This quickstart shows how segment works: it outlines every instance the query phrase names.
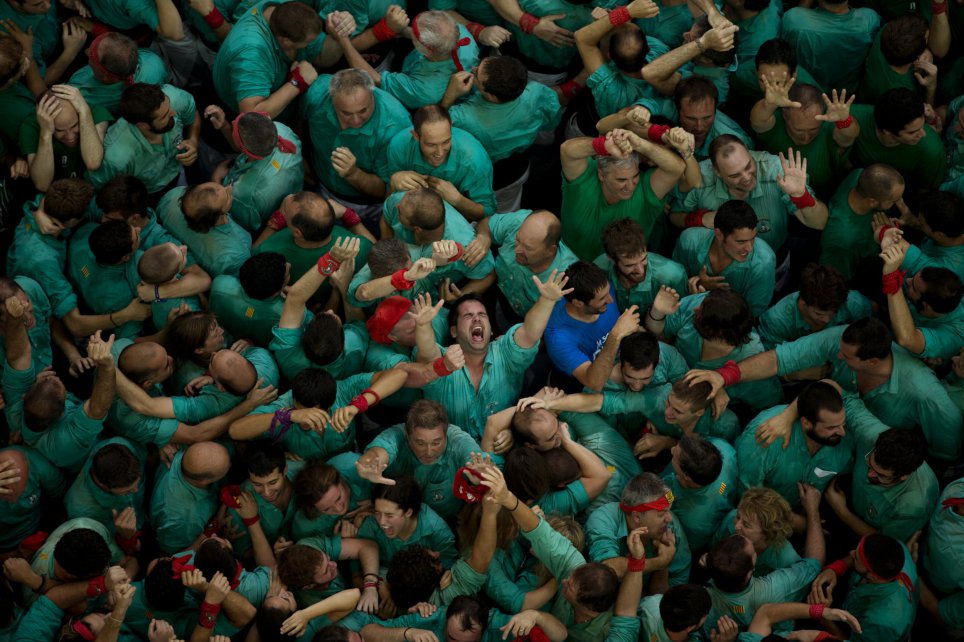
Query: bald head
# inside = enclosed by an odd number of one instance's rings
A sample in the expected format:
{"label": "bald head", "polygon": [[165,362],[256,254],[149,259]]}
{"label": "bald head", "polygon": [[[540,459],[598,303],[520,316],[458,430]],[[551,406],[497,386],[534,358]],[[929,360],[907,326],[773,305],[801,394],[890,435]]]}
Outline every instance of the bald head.
{"label": "bald head", "polygon": [[173,371],[173,360],[168,354],[165,348],[157,343],[149,341],[135,343],[122,350],[118,360],[118,367],[120,371],[137,385],[148,388],[167,379]]}
{"label": "bald head", "polygon": [[180,248],[171,241],[148,249],[142,255],[137,266],[139,276],[146,284],[157,285],[168,283],[178,274],[182,267],[184,256]]}
{"label": "bald head", "polygon": [[7,485],[10,494],[0,495],[0,501],[4,501],[14,503],[18,500],[28,484],[29,472],[29,461],[27,457],[21,450],[9,448],[0,451],[0,469],[8,469],[17,471],[20,480]]}
{"label": "bald head", "polygon": [[561,237],[562,229],[559,219],[552,213],[546,210],[540,210],[534,212],[527,217],[521,226],[518,234],[523,235],[529,239],[540,239],[544,244],[547,249],[558,244]]}
{"label": "bald head", "polygon": [[209,372],[216,383],[228,393],[239,396],[246,395],[255,385],[258,378],[257,371],[248,359],[233,350],[223,349],[213,353],[209,366]]}
{"label": "bald head", "polygon": [[877,163],[869,166],[862,171],[858,179],[856,190],[859,196],[867,199],[871,199],[877,203],[881,204],[877,209],[883,210],[888,209],[902,196],[904,188],[904,180],[901,174],[891,166]]}
{"label": "bald head", "polygon": [[191,445],[185,453],[181,463],[182,472],[191,484],[200,487],[206,487],[222,479],[227,473],[230,467],[230,456],[225,447],[215,442],[199,442]]}

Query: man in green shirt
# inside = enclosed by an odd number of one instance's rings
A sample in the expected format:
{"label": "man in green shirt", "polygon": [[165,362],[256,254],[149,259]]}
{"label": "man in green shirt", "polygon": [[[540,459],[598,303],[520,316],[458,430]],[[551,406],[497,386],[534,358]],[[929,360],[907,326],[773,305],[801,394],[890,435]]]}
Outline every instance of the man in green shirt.
{"label": "man in green shirt", "polygon": [[183,166],[193,165],[197,160],[201,123],[193,98],[189,93],[169,85],[150,85],[137,83],[126,88],[121,98],[120,119],[108,129],[104,142],[105,153],[101,166],[87,175],[97,189],[118,174],[129,174],[144,180],[149,192],[157,197],[177,179]]}
{"label": "man in green shirt", "polygon": [[927,573],[928,586],[938,594],[933,600],[927,599],[927,592],[922,592],[921,606],[954,628],[964,627],[964,583],[962,559],[964,536],[964,481],[958,479],[947,486],[941,495],[930,519],[923,551],[922,564]]}
{"label": "man in green shirt", "polygon": [[[560,151],[563,175],[563,190],[561,214],[563,238],[579,259],[590,261],[603,252],[600,234],[607,224],[615,220],[629,218],[639,221],[649,239],[662,214],[664,197],[677,185],[686,165],[677,153],[640,137],[630,131],[615,129],[604,137],[571,139],[563,143]],[[640,174],[640,155],[655,164],[656,168]]]}
{"label": "man in green shirt", "polygon": [[701,629],[708,616],[711,606],[710,598],[706,588],[695,584],[684,584],[671,587],[664,593],[648,596],[641,601],[639,607],[639,616],[641,623],[640,639],[649,642],[673,642],[678,639],[687,642],[697,639],[696,635]]}
{"label": "man in green shirt", "polygon": [[132,82],[163,85],[170,82],[170,75],[162,58],[148,49],[139,49],[136,43],[129,37],[119,32],[108,32],[92,41],[87,51],[90,61],[88,65],[75,72],[70,78],[68,84],[79,89],[91,108],[104,107],[116,118],[123,90]]}
{"label": "man in green shirt", "polygon": [[857,167],[865,167],[875,163],[884,163],[898,170],[911,187],[923,188],[928,187],[935,188],[943,182],[947,167],[945,149],[938,133],[929,125],[925,123],[925,103],[911,91],[903,88],[894,88],[881,95],[873,105],[855,105],[851,110],[851,115],[859,122],[860,133],[851,153],[850,162]]}
{"label": "man in green shirt", "polygon": [[916,209],[920,226],[926,237],[916,245],[912,244],[905,248],[905,258],[901,266],[909,274],[916,274],[925,266],[942,267],[950,270],[964,280],[964,200],[960,196],[948,191],[938,191],[922,196]]}
{"label": "man in green shirt", "polygon": [[250,339],[259,346],[267,348],[272,339],[272,329],[280,319],[285,300],[283,294],[289,284],[291,266],[282,255],[274,252],[264,252],[249,258],[241,267],[238,277],[225,274],[219,276],[212,282],[209,300],[209,310],[217,316],[219,322],[232,336]]}
{"label": "man in green shirt", "polygon": [[0,551],[11,552],[18,548],[21,541],[39,529],[42,513],[41,499],[43,494],[58,498],[64,494],[67,485],[62,472],[36,449],[23,446],[10,446],[0,451],[0,461],[8,471],[14,470],[20,479],[8,485],[3,509],[0,513]]}
{"label": "man in green shirt", "polygon": [[[863,101],[869,104],[875,102],[888,90],[899,87],[909,89],[930,105],[934,102],[937,86],[937,69],[933,62],[934,55],[928,50],[929,25],[923,16],[916,12],[889,20],[876,35],[865,59],[865,67],[858,93]],[[945,20],[944,29],[948,28]]]}
{"label": "man in green shirt", "polygon": [[885,212],[896,206],[900,207],[905,187],[904,179],[898,171],[887,165],[875,164],[866,168],[853,170],[841,183],[830,202],[830,214],[822,238],[821,264],[835,267],[848,280],[854,277],[861,260],[878,254],[880,250],[877,237],[874,233],[874,213]]}

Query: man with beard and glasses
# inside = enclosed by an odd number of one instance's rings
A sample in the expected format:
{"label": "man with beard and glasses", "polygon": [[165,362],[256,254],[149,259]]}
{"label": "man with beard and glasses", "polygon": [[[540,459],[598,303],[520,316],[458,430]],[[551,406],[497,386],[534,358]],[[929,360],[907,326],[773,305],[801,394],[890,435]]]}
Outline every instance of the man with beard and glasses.
{"label": "man with beard and glasses", "polygon": [[189,93],[168,85],[153,85],[135,83],[124,90],[119,110],[121,118],[108,129],[104,142],[105,153],[101,166],[87,176],[98,189],[116,175],[127,174],[141,179],[146,185],[150,194],[157,195],[173,185],[183,167],[196,163],[201,124],[193,97]]}

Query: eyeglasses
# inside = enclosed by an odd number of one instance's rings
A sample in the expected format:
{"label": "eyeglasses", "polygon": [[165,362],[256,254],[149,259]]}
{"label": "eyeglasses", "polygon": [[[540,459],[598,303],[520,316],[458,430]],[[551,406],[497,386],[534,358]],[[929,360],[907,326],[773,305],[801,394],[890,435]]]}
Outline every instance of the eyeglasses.
{"label": "eyeglasses", "polygon": [[865,460],[869,470],[873,472],[877,479],[883,484],[891,483],[895,480],[895,476],[889,473],[882,473],[871,461],[871,457],[875,452],[874,448],[865,455]]}

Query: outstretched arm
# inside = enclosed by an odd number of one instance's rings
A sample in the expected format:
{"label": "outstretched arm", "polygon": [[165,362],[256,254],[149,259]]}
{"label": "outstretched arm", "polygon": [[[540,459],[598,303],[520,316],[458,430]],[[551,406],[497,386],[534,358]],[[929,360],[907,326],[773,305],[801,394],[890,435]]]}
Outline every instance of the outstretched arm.
{"label": "outstretched arm", "polygon": [[573,289],[563,290],[569,278],[564,273],[554,269],[545,283],[539,281],[538,277],[533,274],[532,278],[540,292],[540,297],[526,315],[523,325],[515,333],[513,339],[519,347],[525,349],[530,348],[538,344],[543,335],[556,302],[566,294],[570,293]]}
{"label": "outstretched arm", "polygon": [[344,237],[339,239],[329,252],[318,259],[317,266],[311,268],[290,288],[285,300],[281,317],[279,323],[279,328],[297,328],[301,326],[307,303],[324,281],[334,274],[340,267],[341,263],[355,258],[360,248],[360,239],[353,237]]}

